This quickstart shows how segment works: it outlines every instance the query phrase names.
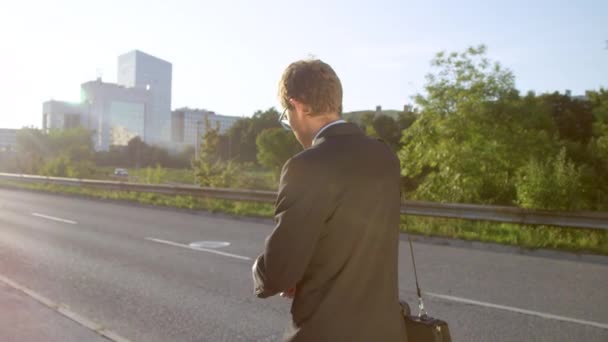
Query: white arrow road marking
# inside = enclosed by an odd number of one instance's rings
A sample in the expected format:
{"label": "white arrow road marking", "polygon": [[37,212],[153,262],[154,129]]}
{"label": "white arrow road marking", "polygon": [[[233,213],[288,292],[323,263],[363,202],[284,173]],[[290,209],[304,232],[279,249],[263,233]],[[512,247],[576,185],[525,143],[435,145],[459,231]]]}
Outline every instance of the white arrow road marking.
{"label": "white arrow road marking", "polygon": [[146,240],[182,248],[198,251],[206,252],[215,254],[247,261],[252,260],[251,258],[244,256],[233,254],[212,249],[205,248],[192,246],[171,241],[159,239],[149,237],[145,237]]}
{"label": "white arrow road marking", "polygon": [[41,214],[37,213],[32,213],[31,215],[33,216],[42,218],[50,220],[74,225],[78,223],[75,221],[64,219],[46,215]]}

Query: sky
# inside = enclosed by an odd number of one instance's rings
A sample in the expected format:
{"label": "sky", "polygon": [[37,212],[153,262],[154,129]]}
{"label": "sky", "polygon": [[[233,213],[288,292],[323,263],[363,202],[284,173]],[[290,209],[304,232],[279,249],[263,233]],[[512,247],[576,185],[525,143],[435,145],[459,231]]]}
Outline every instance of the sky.
{"label": "sky", "polygon": [[402,109],[404,104],[413,103],[411,96],[424,90],[425,75],[432,71],[430,61],[438,51],[461,51],[470,46],[484,44],[488,46],[488,57],[513,71],[518,89],[523,92],[533,90],[538,93],[571,90],[576,96],[588,89],[608,88],[608,0],[559,1],[535,0],[484,1],[478,0],[442,1],[434,0],[412,1],[407,0],[345,1],[318,0],[298,1],[244,0],[142,1],[120,0],[89,1],[75,0],[35,1],[3,1],[0,6],[0,128],[41,127],[42,103],[48,100],[80,101],[80,84],[100,76],[106,82],[116,82],[117,57],[121,54],[137,49],[173,63],[172,107],[204,108],[225,115],[250,116],[257,110],[278,107],[277,87],[282,71],[293,61],[314,56],[332,65],[343,83],[345,111],[372,109],[379,104],[385,109]]}

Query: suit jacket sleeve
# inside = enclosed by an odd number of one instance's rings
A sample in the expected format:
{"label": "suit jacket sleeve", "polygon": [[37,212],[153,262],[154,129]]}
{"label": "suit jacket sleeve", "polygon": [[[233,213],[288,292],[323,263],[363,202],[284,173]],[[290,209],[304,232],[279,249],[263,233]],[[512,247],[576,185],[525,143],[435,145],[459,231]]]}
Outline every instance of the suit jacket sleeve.
{"label": "suit jacket sleeve", "polygon": [[253,270],[255,293],[259,298],[266,298],[295,287],[302,277],[312,257],[326,219],[328,199],[322,179],[322,174],[314,171],[314,165],[306,164],[296,159],[291,159],[284,166],[282,171],[275,211],[275,229],[266,240],[264,253],[256,260]]}

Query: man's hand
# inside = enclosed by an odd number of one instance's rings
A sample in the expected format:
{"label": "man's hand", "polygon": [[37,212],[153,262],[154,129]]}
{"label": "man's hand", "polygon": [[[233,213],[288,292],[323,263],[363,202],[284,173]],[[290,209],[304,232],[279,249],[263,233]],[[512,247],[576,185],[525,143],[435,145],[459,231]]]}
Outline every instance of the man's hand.
{"label": "man's hand", "polygon": [[262,280],[259,276],[258,271],[258,266],[259,258],[257,258],[252,266],[252,273],[254,288],[254,293],[259,297],[260,294],[263,293],[263,284]]}
{"label": "man's hand", "polygon": [[294,287],[295,288],[291,288],[286,291],[280,293],[280,296],[289,299],[293,299],[295,296],[296,292],[296,288]]}

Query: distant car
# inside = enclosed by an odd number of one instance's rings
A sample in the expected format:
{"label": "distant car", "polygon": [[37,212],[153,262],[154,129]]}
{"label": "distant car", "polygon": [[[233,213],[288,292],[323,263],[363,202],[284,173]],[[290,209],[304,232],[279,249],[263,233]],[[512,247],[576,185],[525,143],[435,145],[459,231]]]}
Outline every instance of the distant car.
{"label": "distant car", "polygon": [[127,170],[122,168],[116,168],[114,171],[114,176],[127,177],[129,175]]}

